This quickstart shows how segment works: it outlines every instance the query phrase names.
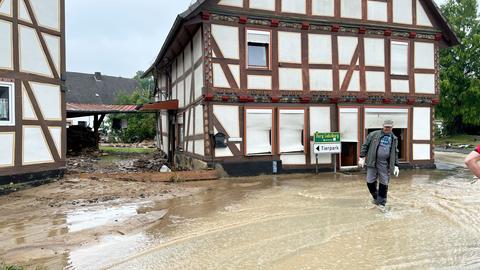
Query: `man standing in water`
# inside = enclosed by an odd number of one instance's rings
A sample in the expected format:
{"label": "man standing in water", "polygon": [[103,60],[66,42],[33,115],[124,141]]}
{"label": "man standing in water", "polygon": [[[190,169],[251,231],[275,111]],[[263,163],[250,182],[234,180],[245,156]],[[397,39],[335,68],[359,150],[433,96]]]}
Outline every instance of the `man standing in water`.
{"label": "man standing in water", "polygon": [[465,162],[465,163],[467,166],[477,178],[480,178],[480,164],[479,166],[480,158],[480,145],[466,157]]}
{"label": "man standing in water", "polygon": [[[366,141],[361,147],[360,157],[358,163],[358,164],[362,169],[366,164],[367,168],[367,186],[374,200],[374,203],[384,207],[387,201],[388,185],[392,171],[397,178],[399,176],[398,157],[398,138],[392,133],[393,125],[393,121],[389,120],[384,120],[383,129],[371,133],[367,136]],[[378,177],[380,182],[377,192],[377,181]]]}

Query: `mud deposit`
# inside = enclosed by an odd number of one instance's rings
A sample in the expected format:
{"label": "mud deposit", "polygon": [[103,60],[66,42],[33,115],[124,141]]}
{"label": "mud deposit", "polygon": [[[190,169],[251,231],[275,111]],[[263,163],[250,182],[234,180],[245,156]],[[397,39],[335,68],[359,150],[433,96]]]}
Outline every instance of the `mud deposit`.
{"label": "mud deposit", "polygon": [[[214,182],[181,183],[174,186],[156,183],[138,189],[138,183],[125,182],[110,184],[132,195],[97,203],[79,202],[82,206],[69,204],[68,194],[53,207],[49,206],[52,201],[42,194],[63,194],[62,185],[46,186],[0,198],[0,256],[8,262],[44,269],[355,269],[476,269],[480,268],[480,182],[475,182],[464,168],[442,165],[440,170],[421,170],[401,171],[401,177],[391,181],[387,212],[383,212],[371,204],[362,173],[354,174],[291,175],[221,180]],[[98,183],[92,183],[90,191],[100,195],[99,189],[105,191],[105,196],[111,196],[101,179]],[[72,184],[80,190],[89,190],[81,183]]]}

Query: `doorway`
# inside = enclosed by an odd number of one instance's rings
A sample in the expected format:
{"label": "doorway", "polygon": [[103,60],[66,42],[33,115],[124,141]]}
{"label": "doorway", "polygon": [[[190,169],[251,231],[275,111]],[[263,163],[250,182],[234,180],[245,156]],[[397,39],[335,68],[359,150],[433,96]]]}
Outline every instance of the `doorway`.
{"label": "doorway", "polygon": [[[394,135],[398,138],[399,162],[400,161],[406,161],[407,159],[407,139],[406,141],[407,135],[407,129],[399,128],[394,128],[392,131]],[[378,130],[382,130],[380,129],[367,129],[366,131],[366,135],[370,134],[372,132]]]}

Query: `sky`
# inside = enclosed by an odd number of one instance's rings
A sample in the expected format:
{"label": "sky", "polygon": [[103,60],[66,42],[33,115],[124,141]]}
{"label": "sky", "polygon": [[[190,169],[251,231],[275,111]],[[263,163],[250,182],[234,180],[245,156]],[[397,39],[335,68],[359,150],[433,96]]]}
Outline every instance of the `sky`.
{"label": "sky", "polygon": [[[187,9],[192,0],[66,0],[66,36],[67,58],[67,71],[87,73],[102,72],[102,74],[130,78],[134,76],[137,71],[146,70],[154,61],[177,15]],[[447,0],[435,0],[440,5]]]}

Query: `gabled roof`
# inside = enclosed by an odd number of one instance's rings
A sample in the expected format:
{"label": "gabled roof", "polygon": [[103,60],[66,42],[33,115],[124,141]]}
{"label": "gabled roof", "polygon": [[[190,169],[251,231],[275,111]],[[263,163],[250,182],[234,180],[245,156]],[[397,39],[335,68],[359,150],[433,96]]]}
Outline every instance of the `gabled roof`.
{"label": "gabled roof", "polygon": [[[181,28],[182,28],[183,24],[202,11],[202,8],[208,4],[213,4],[219,1],[216,0],[198,0],[193,4],[184,12],[178,15],[156,59],[152,65],[147,69],[143,75],[143,77],[147,77],[151,74],[155,67],[163,58],[175,39],[175,37]],[[442,14],[439,8],[435,3],[434,0],[422,0],[426,5],[427,9],[426,11],[431,13],[438,23],[444,35],[446,43],[450,46],[454,46],[460,44],[460,41],[445,18]],[[226,6],[225,9],[229,9]]]}
{"label": "gabled roof", "polygon": [[118,97],[120,94],[127,95],[131,95],[139,86],[136,80],[119,77],[106,76],[98,73],[96,74],[90,74],[71,72],[66,72],[66,80],[65,84],[67,89],[66,94],[66,103],[89,104],[101,104],[112,105],[118,102]]}

